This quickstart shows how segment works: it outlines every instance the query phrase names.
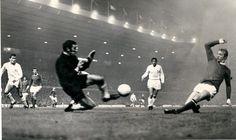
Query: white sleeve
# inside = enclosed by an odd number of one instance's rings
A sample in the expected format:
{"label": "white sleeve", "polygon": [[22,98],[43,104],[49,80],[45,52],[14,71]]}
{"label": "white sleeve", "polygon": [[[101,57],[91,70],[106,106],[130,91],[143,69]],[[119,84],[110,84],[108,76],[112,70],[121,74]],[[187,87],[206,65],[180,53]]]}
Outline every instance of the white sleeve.
{"label": "white sleeve", "polygon": [[164,73],[162,67],[161,67],[160,71],[161,71],[160,75],[161,74],[160,76],[161,80],[161,83],[164,83],[165,82],[165,78]]}
{"label": "white sleeve", "polygon": [[6,66],[5,65],[7,64],[4,64],[0,70],[0,75],[2,78],[2,74],[6,71]]}
{"label": "white sleeve", "polygon": [[17,66],[19,66],[18,69],[19,73],[19,77],[17,78],[21,79],[23,77],[23,73],[22,69],[20,65]]}
{"label": "white sleeve", "polygon": [[146,78],[148,76],[149,72],[149,65],[146,69],[145,73],[142,75],[142,79]]}
{"label": "white sleeve", "polygon": [[79,61],[83,61],[87,62],[89,60],[86,58],[77,57],[77,58]]}

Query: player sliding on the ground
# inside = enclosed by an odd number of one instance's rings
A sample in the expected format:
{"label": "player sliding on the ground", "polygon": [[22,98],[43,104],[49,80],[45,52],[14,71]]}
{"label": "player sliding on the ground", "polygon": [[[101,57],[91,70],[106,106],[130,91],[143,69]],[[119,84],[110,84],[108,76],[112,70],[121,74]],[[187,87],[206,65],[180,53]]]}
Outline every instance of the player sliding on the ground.
{"label": "player sliding on the ground", "polygon": [[59,80],[60,84],[65,92],[66,93],[72,98],[72,100],[69,105],[65,110],[66,112],[71,111],[73,111],[72,107],[73,105],[78,103],[82,106],[81,110],[85,110],[92,109],[96,106],[95,102],[93,100],[83,93],[83,89],[91,85],[97,85],[99,89],[102,93],[102,99],[105,103],[106,102],[110,100],[114,100],[120,97],[120,95],[118,94],[110,94],[108,91],[107,85],[103,77],[98,75],[90,74],[84,72],[90,65],[93,59],[95,54],[95,50],[94,50],[89,53],[87,58],[82,59],[78,59],[76,55],[78,51],[78,46],[76,42],[72,40],[68,40],[63,43],[63,51],[61,55],[59,57],[56,62],[56,70]]}
{"label": "player sliding on the ground", "polygon": [[187,110],[192,109],[194,113],[199,113],[200,106],[197,103],[203,100],[207,100],[208,101],[216,95],[223,80],[225,80],[226,88],[226,95],[227,99],[226,103],[231,106],[230,96],[231,98],[231,76],[230,72],[231,73],[230,69],[226,66],[226,61],[228,56],[228,52],[227,49],[223,49],[223,48],[219,49],[218,52],[217,57],[215,57],[211,48],[212,47],[218,44],[225,44],[226,42],[225,40],[221,39],[211,42],[205,44],[205,48],[207,56],[208,63],[207,67],[207,71],[203,79],[200,83],[196,85],[191,94],[190,94],[183,107],[176,109],[165,109],[164,112],[166,114],[178,114]]}

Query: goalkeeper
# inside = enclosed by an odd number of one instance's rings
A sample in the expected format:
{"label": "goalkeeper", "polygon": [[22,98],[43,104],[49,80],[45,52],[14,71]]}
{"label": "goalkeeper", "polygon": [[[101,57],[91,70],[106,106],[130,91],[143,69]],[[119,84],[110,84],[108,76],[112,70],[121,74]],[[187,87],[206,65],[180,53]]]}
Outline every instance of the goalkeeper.
{"label": "goalkeeper", "polygon": [[94,101],[90,98],[84,94],[83,89],[91,85],[97,85],[102,94],[102,99],[105,103],[106,102],[110,100],[114,100],[120,97],[119,94],[110,94],[108,91],[107,84],[102,76],[93,74],[90,74],[83,71],[90,67],[90,65],[93,59],[95,54],[95,50],[94,50],[89,53],[87,58],[79,58],[75,55],[78,51],[78,46],[76,42],[72,40],[68,40],[63,43],[62,49],[63,47],[63,51],[59,57],[56,62],[56,71],[60,84],[62,87],[65,93],[69,95],[72,99],[69,105],[64,111],[67,112],[73,111],[73,104],[77,104],[79,103],[82,107],[78,109],[80,110],[84,110],[93,109],[96,105]]}

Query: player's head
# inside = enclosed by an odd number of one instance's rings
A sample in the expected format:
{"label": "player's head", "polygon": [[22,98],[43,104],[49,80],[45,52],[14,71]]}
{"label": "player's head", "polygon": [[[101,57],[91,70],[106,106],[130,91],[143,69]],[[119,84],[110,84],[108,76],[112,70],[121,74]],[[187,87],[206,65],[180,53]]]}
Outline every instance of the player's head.
{"label": "player's head", "polygon": [[72,40],[66,40],[63,44],[63,51],[71,55],[75,55],[76,54],[78,50],[78,46],[76,42]]}
{"label": "player's head", "polygon": [[218,62],[225,62],[227,60],[228,54],[228,50],[223,48],[222,48],[218,50],[217,57],[216,57]]}
{"label": "player's head", "polygon": [[151,62],[153,65],[154,66],[158,65],[157,64],[157,58],[153,57],[152,59],[151,57]]}
{"label": "player's head", "polygon": [[16,62],[16,54],[11,54],[9,58],[9,60],[11,64],[15,64]]}
{"label": "player's head", "polygon": [[52,91],[55,91],[56,88],[54,87],[53,86]]}
{"label": "player's head", "polygon": [[37,74],[38,72],[37,68],[33,68],[32,71],[34,74]]}

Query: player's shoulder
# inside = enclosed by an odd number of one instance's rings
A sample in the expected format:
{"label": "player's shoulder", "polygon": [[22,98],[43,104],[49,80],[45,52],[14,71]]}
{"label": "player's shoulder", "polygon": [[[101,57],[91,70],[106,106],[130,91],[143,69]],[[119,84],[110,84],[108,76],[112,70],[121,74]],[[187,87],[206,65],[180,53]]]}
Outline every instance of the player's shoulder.
{"label": "player's shoulder", "polygon": [[18,63],[14,64],[19,67],[20,67],[22,66]]}
{"label": "player's shoulder", "polygon": [[5,62],[3,65],[3,67],[5,67],[11,64],[9,63],[11,62]]}
{"label": "player's shoulder", "polygon": [[157,64],[158,67],[163,67],[159,64]]}

